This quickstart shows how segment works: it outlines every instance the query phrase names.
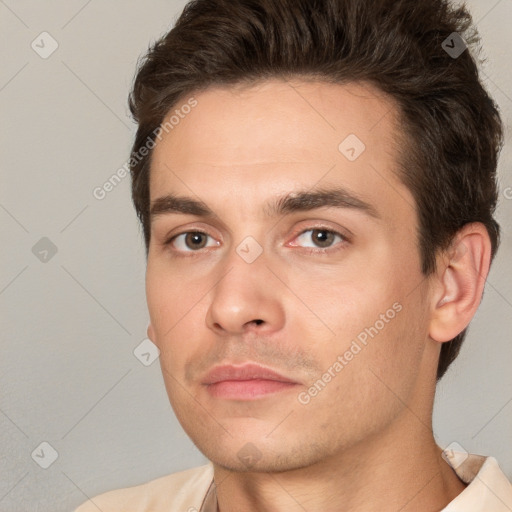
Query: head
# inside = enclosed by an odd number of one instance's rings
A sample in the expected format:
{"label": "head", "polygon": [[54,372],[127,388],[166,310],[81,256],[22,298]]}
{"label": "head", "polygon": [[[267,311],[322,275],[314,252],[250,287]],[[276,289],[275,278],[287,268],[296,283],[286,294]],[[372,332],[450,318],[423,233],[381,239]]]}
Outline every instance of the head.
{"label": "head", "polygon": [[[386,428],[402,413],[403,406],[389,395],[389,387],[413,403],[422,385],[438,381],[456,357],[482,294],[483,283],[499,241],[499,227],[493,216],[497,201],[496,166],[503,135],[498,110],[480,83],[472,49],[478,43],[468,12],[445,1],[295,0],[199,0],[189,3],[171,31],[151,47],[138,71],[129,104],[138,126],[131,162],[133,201],[142,225],[148,258],[147,287],[151,339],[159,346],[166,387],[179,421],[206,455],[232,465],[231,451],[244,439],[261,448],[262,461],[269,453],[281,468],[314,461]],[[256,401],[223,400],[206,391],[205,380],[211,367],[228,362],[236,364],[250,360],[281,370],[295,385]],[[296,461],[291,454],[305,441],[292,428],[298,421],[306,431],[324,431]],[[471,46],[454,59],[442,43],[456,32]],[[224,459],[210,447],[208,436],[222,437]],[[269,432],[289,411],[295,419],[270,437]],[[381,404],[367,416],[358,414],[362,404]]]}

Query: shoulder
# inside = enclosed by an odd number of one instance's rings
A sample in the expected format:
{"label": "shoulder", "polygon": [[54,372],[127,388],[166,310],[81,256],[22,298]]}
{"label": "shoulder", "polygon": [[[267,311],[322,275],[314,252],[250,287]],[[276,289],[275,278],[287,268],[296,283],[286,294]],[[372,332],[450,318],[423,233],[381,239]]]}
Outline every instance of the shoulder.
{"label": "shoulder", "polygon": [[145,512],[164,508],[170,512],[174,510],[187,510],[200,509],[203,500],[213,480],[213,464],[209,464],[161,477],[137,486],[110,491],[90,499],[77,508],[75,512],[117,512]]}

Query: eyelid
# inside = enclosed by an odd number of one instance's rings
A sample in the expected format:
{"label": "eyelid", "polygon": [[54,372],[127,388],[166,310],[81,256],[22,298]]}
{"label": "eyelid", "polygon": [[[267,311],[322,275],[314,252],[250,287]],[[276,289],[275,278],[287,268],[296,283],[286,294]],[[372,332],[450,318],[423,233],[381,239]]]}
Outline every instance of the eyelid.
{"label": "eyelid", "polygon": [[[212,238],[220,236],[217,229],[213,228],[210,224],[199,222],[195,222],[190,225],[186,224],[173,229],[169,233],[165,235],[163,245],[168,245],[172,240],[181,235],[191,233],[199,233],[204,234]],[[215,233],[215,236],[212,234]]]}
{"label": "eyelid", "polygon": [[332,253],[342,249],[346,244],[351,242],[351,237],[341,229],[337,229],[321,224],[316,224],[297,230],[292,240],[296,239],[310,231],[325,231],[340,237],[342,241],[335,242],[330,246],[325,248],[319,247],[309,247],[296,244],[291,244],[288,242],[289,246],[294,247],[301,247],[303,251],[313,254],[319,254],[319,255]]}
{"label": "eyelid", "polygon": [[352,241],[353,236],[354,236],[352,232],[346,228],[344,228],[337,226],[331,226],[324,222],[320,221],[310,221],[300,225],[300,227],[296,228],[292,236],[295,238],[307,231],[316,230],[322,230],[330,232],[341,236],[344,240],[348,241]]}
{"label": "eyelid", "polygon": [[[172,245],[176,239],[180,236],[189,234],[194,233],[202,234],[211,239],[216,239],[210,234],[204,230],[196,229],[192,228],[172,235],[169,235],[164,242],[163,246]],[[195,251],[193,250],[186,250],[186,251],[175,249],[176,252],[187,253],[200,253],[201,249]],[[203,249],[207,249],[211,248],[211,246],[202,248]],[[215,245],[219,245],[218,241]]]}

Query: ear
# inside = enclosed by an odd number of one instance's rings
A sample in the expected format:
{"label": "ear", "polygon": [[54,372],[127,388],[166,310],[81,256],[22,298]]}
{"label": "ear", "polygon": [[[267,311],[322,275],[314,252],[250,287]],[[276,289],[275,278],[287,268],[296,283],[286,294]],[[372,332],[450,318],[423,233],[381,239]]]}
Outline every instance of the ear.
{"label": "ear", "polygon": [[155,334],[154,329],[151,323],[149,323],[147,330],[147,336],[152,342],[156,344],[156,338]]}
{"label": "ear", "polygon": [[431,317],[429,327],[429,333],[431,338],[439,342],[449,341],[455,337],[467,327],[474,315],[481,301],[485,282],[489,271],[491,256],[491,242],[485,226],[481,223],[472,223],[464,226],[455,236],[449,249],[438,258],[436,275],[434,276]]}

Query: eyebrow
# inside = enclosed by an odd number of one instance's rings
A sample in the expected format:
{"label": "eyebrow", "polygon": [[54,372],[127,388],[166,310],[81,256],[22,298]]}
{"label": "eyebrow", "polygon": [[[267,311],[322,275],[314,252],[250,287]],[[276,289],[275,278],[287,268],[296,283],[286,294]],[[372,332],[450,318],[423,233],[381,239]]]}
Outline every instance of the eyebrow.
{"label": "eyebrow", "polygon": [[[269,201],[264,207],[265,214],[270,217],[275,217],[293,213],[307,211],[325,207],[346,208],[360,211],[376,219],[381,218],[374,206],[358,197],[353,193],[343,188],[326,188],[291,192],[281,197]],[[186,196],[178,196],[171,193],[154,199],[149,212],[151,218],[166,214],[188,214],[205,218],[217,216],[205,203]]]}

